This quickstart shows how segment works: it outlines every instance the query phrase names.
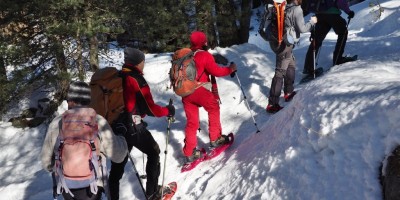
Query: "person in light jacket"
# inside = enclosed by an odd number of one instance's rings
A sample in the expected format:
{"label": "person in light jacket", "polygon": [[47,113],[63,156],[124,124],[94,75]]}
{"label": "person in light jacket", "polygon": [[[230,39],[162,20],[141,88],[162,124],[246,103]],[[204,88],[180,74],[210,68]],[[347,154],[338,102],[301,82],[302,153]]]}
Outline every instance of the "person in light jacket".
{"label": "person in light jacket", "polygon": [[266,110],[269,113],[275,113],[284,108],[279,105],[279,99],[281,94],[282,86],[284,91],[284,100],[289,102],[293,98],[296,93],[294,90],[295,68],[295,59],[292,51],[295,45],[295,42],[299,40],[300,33],[309,32],[317,21],[317,17],[311,17],[310,22],[306,23],[304,22],[303,13],[301,6],[302,0],[288,0],[286,5],[284,29],[286,33],[282,42],[274,41],[269,42],[271,48],[276,55],[276,59],[275,74],[272,80],[269,94],[268,103]]}
{"label": "person in light jacket", "polygon": [[[127,144],[123,136],[115,135],[112,130],[106,119],[97,114],[96,119],[98,126],[98,135],[100,143],[100,152],[102,167],[96,172],[98,176],[97,185],[98,187],[97,194],[92,194],[89,187],[78,188],[70,189],[74,196],[74,197],[64,191],[62,194],[65,199],[84,199],[93,200],[101,199],[102,192],[105,192],[108,197],[107,179],[106,158],[107,158],[114,162],[122,162],[126,156],[128,151]],[[41,160],[42,166],[46,171],[54,173],[55,156],[58,150],[57,145],[56,145],[61,128],[61,120],[63,115],[57,115],[49,125],[42,148],[41,155]],[[80,107],[87,107],[91,101],[90,96],[90,88],[88,84],[84,82],[72,82],[69,88],[67,97],[68,109],[72,109]]]}

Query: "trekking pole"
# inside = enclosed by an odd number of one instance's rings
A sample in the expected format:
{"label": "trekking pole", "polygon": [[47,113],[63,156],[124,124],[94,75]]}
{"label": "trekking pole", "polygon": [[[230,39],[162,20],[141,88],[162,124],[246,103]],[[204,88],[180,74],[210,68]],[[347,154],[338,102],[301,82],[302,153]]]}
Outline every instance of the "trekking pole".
{"label": "trekking pole", "polygon": [[146,199],[147,200],[148,200],[148,198],[146,194],[145,190],[142,183],[138,172],[136,168],[132,158],[129,152],[128,151],[128,156],[130,161],[131,161],[133,168],[134,171],[140,184],[142,190]]}
{"label": "trekking pole", "polygon": [[[315,39],[314,37],[312,41],[313,49],[313,69],[314,67],[313,77],[315,80],[316,76],[316,71],[315,73],[316,67],[316,50]],[[314,36],[315,38],[315,25],[313,28]]]}
{"label": "trekking pole", "polygon": [[[165,174],[166,168],[167,152],[168,145],[169,141],[170,128],[171,124],[174,120],[174,117],[168,117],[167,136],[166,134],[166,144],[164,153],[165,153],[164,163],[163,176],[162,180],[162,184],[161,191],[162,189],[161,196],[162,197],[163,197],[164,189],[163,191],[164,186]],[[172,99],[169,100],[169,105],[172,105],[173,103]]]}
{"label": "trekking pole", "polygon": [[[143,169],[143,173],[145,173],[145,163],[144,154],[142,151],[142,161]],[[140,176],[141,179],[146,179],[147,177],[147,175],[145,174],[141,175]]]}
{"label": "trekking pole", "polygon": [[58,195],[57,192],[57,183],[55,175],[55,174],[54,170],[51,174],[52,175],[53,189],[53,199],[56,200],[57,200]]}
{"label": "trekking pole", "polygon": [[[257,125],[256,121],[254,117],[251,109],[249,104],[247,100],[247,98],[244,91],[239,78],[237,74],[236,76],[237,80],[240,87],[243,95],[244,97],[245,102],[250,112],[252,119],[257,130],[256,134],[257,133],[261,132],[260,131]],[[236,72],[232,72],[230,76],[233,78],[235,76]],[[234,64],[232,61],[231,64]]]}
{"label": "trekking pole", "polygon": [[[348,33],[348,26],[351,20],[351,18],[348,18],[348,20],[346,26],[346,36]],[[339,49],[339,53],[341,50],[344,42],[344,38],[346,37],[343,37],[340,44]],[[339,56],[338,54],[335,59],[334,66],[338,60]]]}

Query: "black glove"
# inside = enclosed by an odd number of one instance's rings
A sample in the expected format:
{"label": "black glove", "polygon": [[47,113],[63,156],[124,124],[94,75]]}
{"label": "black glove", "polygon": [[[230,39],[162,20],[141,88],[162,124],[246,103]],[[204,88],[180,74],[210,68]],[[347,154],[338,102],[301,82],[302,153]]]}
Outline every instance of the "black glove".
{"label": "black glove", "polygon": [[232,79],[234,77],[237,71],[237,67],[235,63],[233,62],[231,62],[229,68],[231,68],[232,72],[230,75]]}
{"label": "black glove", "polygon": [[348,18],[350,19],[354,17],[355,16],[355,12],[354,11],[350,11],[348,14]]}
{"label": "black glove", "polygon": [[125,136],[128,130],[126,126],[122,123],[114,123],[112,127],[113,130],[115,135]]}
{"label": "black glove", "polygon": [[166,106],[169,112],[168,113],[168,117],[173,117],[175,114],[175,107],[171,104],[170,104]]}

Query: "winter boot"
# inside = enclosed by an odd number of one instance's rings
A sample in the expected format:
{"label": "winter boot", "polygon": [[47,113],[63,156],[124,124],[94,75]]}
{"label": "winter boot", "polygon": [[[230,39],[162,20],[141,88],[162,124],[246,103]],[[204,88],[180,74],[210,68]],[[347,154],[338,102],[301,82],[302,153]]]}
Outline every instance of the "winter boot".
{"label": "winter boot", "polygon": [[227,143],[229,143],[229,137],[225,135],[221,135],[219,138],[214,141],[211,141],[210,144],[210,149],[214,149],[214,148],[218,147]]}
{"label": "winter boot", "polygon": [[185,163],[190,163],[198,159],[203,157],[203,153],[199,150],[198,149],[194,149],[192,155],[190,156],[185,157]]}
{"label": "winter boot", "polygon": [[279,104],[271,105],[273,104],[268,104],[266,110],[268,113],[272,113],[272,114],[277,112],[283,108],[283,106],[282,108]]}
{"label": "winter boot", "polygon": [[147,199],[150,200],[160,200],[161,198],[162,187],[159,185],[158,185],[156,190],[153,194],[148,196]]}
{"label": "winter boot", "polygon": [[[356,60],[352,57],[350,57],[344,56],[346,57],[341,57],[337,59],[336,65],[338,65],[348,62],[354,61]],[[334,64],[335,66],[335,63]]]}
{"label": "winter boot", "polygon": [[291,101],[296,94],[296,91],[294,91],[290,93],[285,93],[284,96],[285,102],[287,102]]}

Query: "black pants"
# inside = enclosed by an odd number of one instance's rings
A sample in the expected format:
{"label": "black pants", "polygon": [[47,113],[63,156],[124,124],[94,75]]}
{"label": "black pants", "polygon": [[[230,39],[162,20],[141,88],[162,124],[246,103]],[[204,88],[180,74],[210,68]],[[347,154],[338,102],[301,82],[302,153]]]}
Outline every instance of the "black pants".
{"label": "black pants", "polygon": [[271,48],[276,54],[276,61],[275,74],[272,80],[269,96],[269,104],[275,105],[279,104],[279,99],[283,85],[284,94],[293,92],[294,88],[293,83],[294,85],[295,73],[295,62],[294,57],[292,52],[294,45],[286,45],[283,41],[279,46],[277,43],[271,42],[270,44]]}
{"label": "black pants", "polygon": [[[126,137],[129,153],[133,147],[135,147],[142,152],[147,155],[146,172],[147,176],[146,191],[146,195],[148,196],[156,192],[158,184],[158,180],[160,173],[160,149],[157,143],[154,139],[149,131],[144,127],[146,126],[139,126],[128,128],[128,132],[126,133]],[[123,175],[125,166],[128,160],[128,156],[126,156],[123,162],[117,163],[111,162],[111,168],[109,176],[109,181],[110,195],[112,200],[116,200],[119,199],[119,182]]]}
{"label": "black pants", "polygon": [[74,189],[70,189],[74,196],[74,197],[67,193],[63,193],[62,195],[65,200],[100,200],[102,195],[103,190],[104,191],[102,187],[98,187],[98,191],[97,194],[92,194],[90,190],[90,187],[85,187],[87,188]]}
{"label": "black pants", "polygon": [[[346,20],[338,14],[316,14],[318,21],[315,27],[315,33],[312,33],[313,38],[315,41],[315,55],[317,56],[322,43],[329,31],[333,28],[334,31],[338,36],[333,55],[333,65],[335,65],[335,62],[343,56],[344,51],[347,39],[348,30],[346,26],[347,24]],[[313,43],[311,43],[308,49],[305,60],[304,66],[304,70],[311,73],[314,71],[314,64],[313,49],[314,51]]]}

